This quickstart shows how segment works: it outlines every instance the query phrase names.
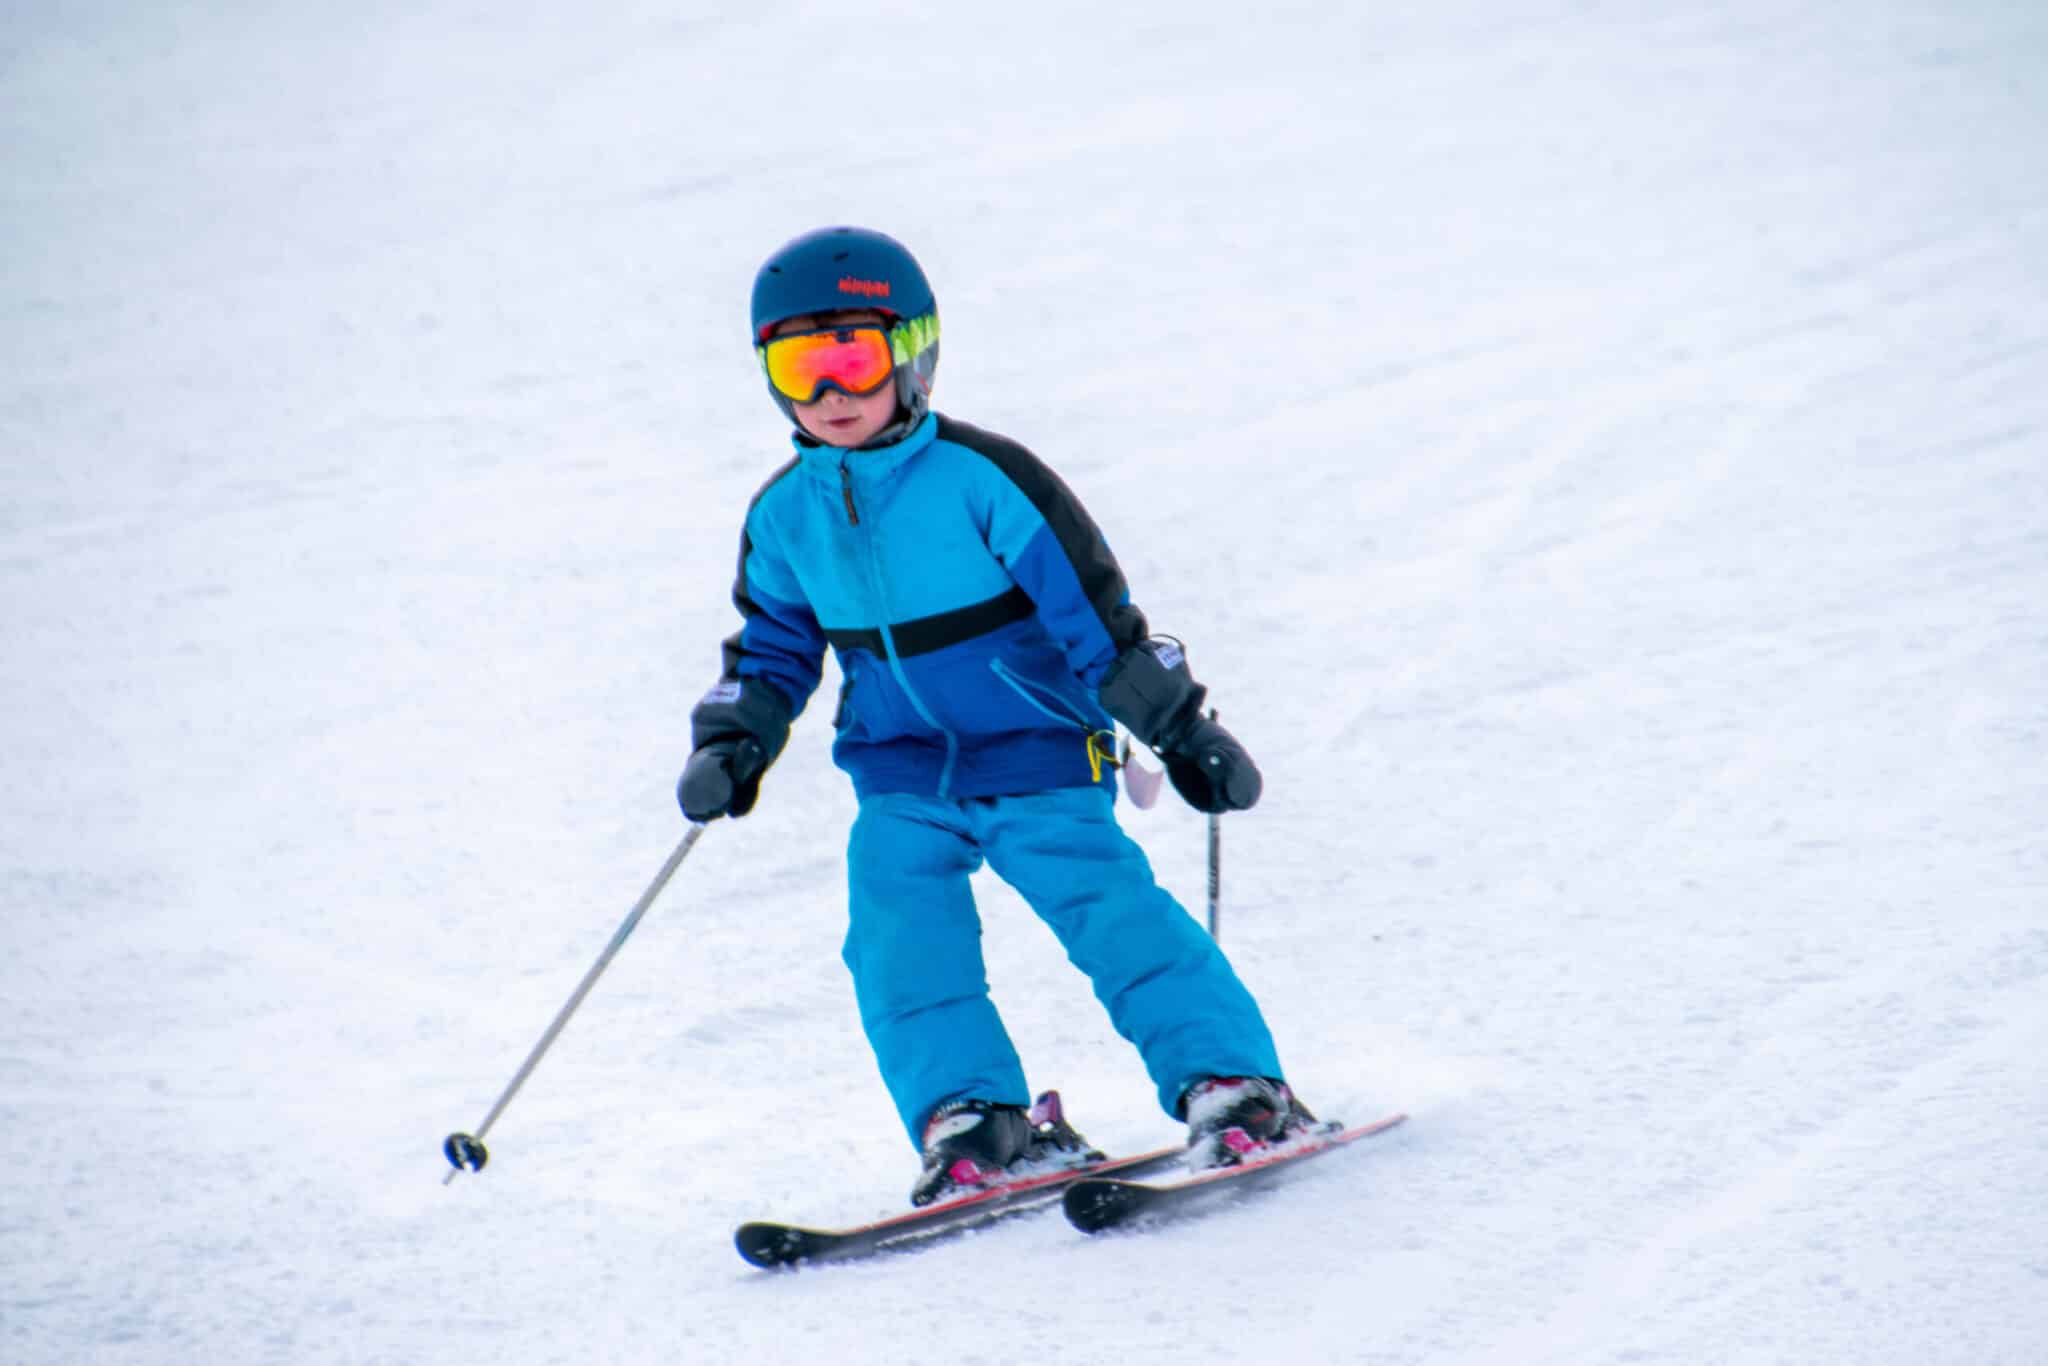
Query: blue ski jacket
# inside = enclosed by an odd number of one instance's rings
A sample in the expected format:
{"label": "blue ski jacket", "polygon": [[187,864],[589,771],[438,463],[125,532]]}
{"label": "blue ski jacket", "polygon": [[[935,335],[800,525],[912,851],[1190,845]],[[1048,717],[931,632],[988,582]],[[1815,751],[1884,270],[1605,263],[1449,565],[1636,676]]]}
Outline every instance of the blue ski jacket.
{"label": "blue ski jacket", "polygon": [[1090,752],[1090,737],[1112,726],[1096,695],[1104,672],[1122,651],[1145,639],[1149,630],[1101,533],[1071,491],[1049,468],[1016,442],[934,413],[893,445],[846,451],[796,435],[797,455],[765,483],[747,511],[733,598],[744,620],[726,644],[722,687],[768,685],[798,715],[820,682],[824,649],[834,649],[844,681],[836,712],[833,756],[863,798],[885,792],[962,799],[1115,783]]}

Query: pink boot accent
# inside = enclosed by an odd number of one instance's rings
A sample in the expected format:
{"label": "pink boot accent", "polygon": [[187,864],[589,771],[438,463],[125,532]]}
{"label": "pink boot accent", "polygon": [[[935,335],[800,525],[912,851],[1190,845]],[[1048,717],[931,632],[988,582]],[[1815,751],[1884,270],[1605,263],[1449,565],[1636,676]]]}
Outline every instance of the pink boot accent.
{"label": "pink boot accent", "polygon": [[1222,1132],[1218,1137],[1221,1143],[1232,1152],[1242,1156],[1252,1153],[1262,1146],[1258,1141],[1254,1139],[1242,1128],[1233,1127]]}

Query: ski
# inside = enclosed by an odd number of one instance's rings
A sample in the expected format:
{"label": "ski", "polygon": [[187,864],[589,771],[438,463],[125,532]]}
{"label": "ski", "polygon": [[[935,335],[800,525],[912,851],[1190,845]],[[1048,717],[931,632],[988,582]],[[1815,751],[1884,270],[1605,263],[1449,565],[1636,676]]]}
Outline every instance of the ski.
{"label": "ski", "polygon": [[735,1232],[735,1245],[741,1257],[757,1267],[770,1268],[844,1260],[922,1246],[984,1226],[1004,1218],[1048,1206],[1076,1181],[1113,1176],[1134,1177],[1158,1171],[1184,1160],[1185,1148],[1177,1145],[1129,1157],[1109,1159],[1084,1166],[1027,1177],[966,1196],[861,1225],[829,1230],[769,1221],[743,1223]]}
{"label": "ski", "polygon": [[1405,1114],[1397,1114],[1361,1127],[1346,1129],[1333,1124],[1233,1166],[1214,1169],[1179,1180],[1155,1182],[1133,1179],[1142,1173],[1089,1172],[1065,1184],[1061,1197],[1066,1216],[1078,1229],[1092,1234],[1139,1219],[1163,1218],[1204,1208],[1219,1198],[1273,1182],[1301,1164],[1397,1126],[1406,1120]]}

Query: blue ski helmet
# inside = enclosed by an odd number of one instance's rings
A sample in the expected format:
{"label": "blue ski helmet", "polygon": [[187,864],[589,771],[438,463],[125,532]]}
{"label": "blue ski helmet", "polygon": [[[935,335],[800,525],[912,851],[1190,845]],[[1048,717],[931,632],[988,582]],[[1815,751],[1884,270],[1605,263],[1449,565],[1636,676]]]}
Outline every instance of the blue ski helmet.
{"label": "blue ski helmet", "polygon": [[[903,434],[926,414],[939,351],[939,326],[934,293],[917,261],[903,245],[879,231],[838,225],[808,232],[779,247],[760,268],[753,286],[751,306],[752,337],[758,353],[773,325],[792,317],[856,309],[876,310],[888,315],[900,417],[882,436],[892,438]],[[790,421],[796,421],[793,402],[770,386],[771,397]]]}

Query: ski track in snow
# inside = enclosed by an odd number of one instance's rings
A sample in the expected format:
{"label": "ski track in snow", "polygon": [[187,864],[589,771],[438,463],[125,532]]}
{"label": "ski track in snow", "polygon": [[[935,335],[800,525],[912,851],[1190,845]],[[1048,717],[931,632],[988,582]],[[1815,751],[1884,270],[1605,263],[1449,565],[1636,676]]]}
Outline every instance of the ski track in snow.
{"label": "ski track in snow", "polygon": [[[21,16],[0,61],[0,611],[0,801],[0,1361],[42,1363],[586,1361],[1616,1363],[2035,1363],[2047,1356],[2048,611],[2047,11],[2030,4],[1441,5],[1400,12],[1058,4],[972,17],[934,5],[476,10],[433,4],[229,15],[95,7]],[[850,1223],[900,1203],[915,1168],[867,1057],[838,959],[848,793],[826,757],[828,707],[806,713],[753,818],[712,830],[495,1131],[489,1169],[442,1187],[439,1137],[476,1124],[682,831],[671,802],[692,700],[714,673],[740,512],[783,448],[737,323],[753,268],[775,242],[824,221],[873,222],[919,251],[945,305],[939,408],[1012,434],[1054,462],[1104,525],[1155,627],[1175,633],[1269,777],[1262,809],[1226,823],[1224,937],[1311,1105],[1355,1122],[1406,1109],[1411,1123],[1298,1182],[1174,1228],[1089,1240],[1039,1217],[920,1255],[765,1277],[732,1255],[728,1230],[754,1216]],[[1172,1138],[1136,1060],[1014,893],[981,879],[991,982],[1028,1062],[1099,1145],[1134,1151]],[[1127,817],[1176,895],[1202,905],[1203,820],[1170,806]]]}

